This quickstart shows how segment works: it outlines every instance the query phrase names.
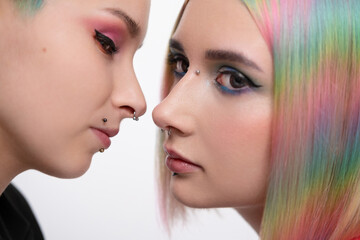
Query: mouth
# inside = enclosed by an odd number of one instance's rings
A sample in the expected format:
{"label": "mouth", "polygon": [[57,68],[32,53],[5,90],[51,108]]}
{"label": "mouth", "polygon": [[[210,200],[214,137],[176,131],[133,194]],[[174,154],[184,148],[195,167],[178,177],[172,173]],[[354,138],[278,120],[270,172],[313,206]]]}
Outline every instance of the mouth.
{"label": "mouth", "polygon": [[110,147],[111,143],[111,142],[110,138],[115,136],[118,134],[119,130],[120,129],[111,129],[91,128],[91,129],[94,133],[99,139],[102,144],[102,147],[106,149]]}
{"label": "mouth", "polygon": [[168,169],[172,172],[173,172],[173,176],[175,176],[179,174],[187,174],[196,172],[202,170],[202,167],[181,156],[181,155],[174,151],[174,150],[164,147],[164,150],[167,155],[166,158],[165,163]]}

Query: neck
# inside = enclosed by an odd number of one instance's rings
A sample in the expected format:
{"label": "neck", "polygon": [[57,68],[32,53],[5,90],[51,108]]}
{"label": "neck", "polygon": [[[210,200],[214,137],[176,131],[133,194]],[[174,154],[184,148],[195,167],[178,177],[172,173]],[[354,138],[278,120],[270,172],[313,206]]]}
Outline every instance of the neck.
{"label": "neck", "polygon": [[12,180],[14,178],[19,174],[28,169],[19,161],[19,157],[16,154],[16,149],[14,149],[16,145],[11,143],[10,138],[3,137],[7,135],[2,130],[0,127],[0,196]]}
{"label": "neck", "polygon": [[248,223],[259,235],[260,231],[261,224],[264,208],[264,206],[262,205],[258,205],[260,206],[245,207],[235,208],[235,209]]}
{"label": "neck", "polygon": [[[0,157],[0,196],[9,184],[10,184],[11,180],[26,169],[22,169],[11,162],[8,161],[11,161],[2,155],[4,154],[1,154]],[[0,150],[1,152],[1,148]]]}

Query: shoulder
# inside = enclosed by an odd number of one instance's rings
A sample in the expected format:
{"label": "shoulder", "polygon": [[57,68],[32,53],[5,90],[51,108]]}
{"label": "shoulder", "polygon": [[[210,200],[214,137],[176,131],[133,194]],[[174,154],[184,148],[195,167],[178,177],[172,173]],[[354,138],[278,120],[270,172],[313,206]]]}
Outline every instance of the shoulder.
{"label": "shoulder", "polygon": [[40,228],[34,215],[28,203],[24,197],[20,192],[14,185],[10,184],[0,197],[0,219],[2,227],[0,235],[6,234],[12,238],[9,239],[39,240],[43,238]]}

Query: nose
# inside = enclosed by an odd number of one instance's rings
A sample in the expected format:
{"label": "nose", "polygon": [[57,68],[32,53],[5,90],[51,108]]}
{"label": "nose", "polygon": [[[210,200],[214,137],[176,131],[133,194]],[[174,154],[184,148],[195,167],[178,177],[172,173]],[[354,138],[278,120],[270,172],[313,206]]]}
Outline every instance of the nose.
{"label": "nose", "polygon": [[125,110],[128,117],[133,117],[135,112],[137,118],[141,116],[146,112],[146,101],[140,86],[133,68],[132,63],[124,70],[119,70],[119,74],[116,75],[113,88],[111,97],[112,103],[115,107],[120,109]]}
{"label": "nose", "polygon": [[184,136],[190,135],[193,131],[195,124],[196,115],[192,114],[196,111],[196,99],[194,99],[194,90],[194,86],[191,86],[191,77],[187,78],[187,80],[185,75],[170,91],[166,97],[155,107],[152,113],[153,121],[159,128],[164,129],[171,129],[173,135],[175,132]]}

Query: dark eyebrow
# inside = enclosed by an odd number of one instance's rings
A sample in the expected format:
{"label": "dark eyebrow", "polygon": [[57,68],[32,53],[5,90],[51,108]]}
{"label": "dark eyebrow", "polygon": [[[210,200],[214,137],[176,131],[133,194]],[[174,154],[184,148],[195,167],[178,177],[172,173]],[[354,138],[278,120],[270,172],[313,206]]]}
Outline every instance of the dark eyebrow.
{"label": "dark eyebrow", "polygon": [[249,59],[243,54],[241,53],[237,53],[232,51],[222,50],[207,50],[205,54],[205,58],[209,60],[224,60],[238,62],[252,68],[257,70],[263,72],[263,71],[256,63]]}
{"label": "dark eyebrow", "polygon": [[113,15],[119,18],[124,21],[127,26],[129,32],[132,37],[134,38],[139,34],[140,30],[139,24],[128,15],[124,12],[118,9],[112,8],[106,8],[105,10],[109,12]]}
{"label": "dark eyebrow", "polygon": [[169,44],[169,48],[173,48],[178,50],[182,52],[185,52],[184,49],[183,45],[178,41],[174,39],[170,39]]}

